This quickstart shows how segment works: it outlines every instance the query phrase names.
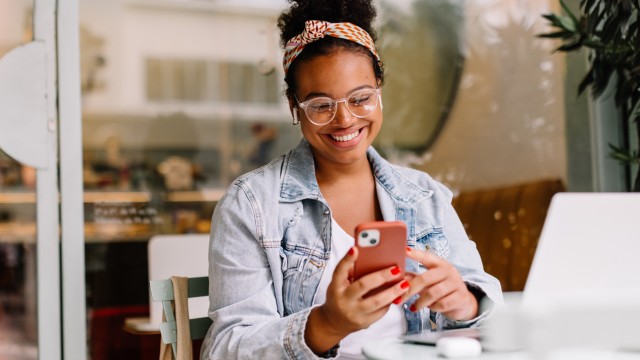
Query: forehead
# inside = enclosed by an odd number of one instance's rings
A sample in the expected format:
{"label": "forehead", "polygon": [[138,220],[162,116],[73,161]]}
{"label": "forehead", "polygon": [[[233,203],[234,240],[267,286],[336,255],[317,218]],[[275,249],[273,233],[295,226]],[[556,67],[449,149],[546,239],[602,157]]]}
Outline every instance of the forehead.
{"label": "forehead", "polygon": [[309,94],[314,93],[324,94],[334,97],[340,97],[344,96],[356,88],[365,85],[376,87],[376,80],[372,64],[370,58],[362,53],[340,50],[327,55],[322,55],[306,60],[298,65],[295,76],[296,83],[297,95],[304,98]]}

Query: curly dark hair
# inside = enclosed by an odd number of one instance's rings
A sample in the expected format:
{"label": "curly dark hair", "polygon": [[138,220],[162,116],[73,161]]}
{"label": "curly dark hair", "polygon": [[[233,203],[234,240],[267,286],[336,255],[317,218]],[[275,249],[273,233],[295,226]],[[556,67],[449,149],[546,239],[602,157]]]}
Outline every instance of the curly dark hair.
{"label": "curly dark hair", "polygon": [[[371,0],[288,0],[291,6],[278,17],[278,26],[280,30],[280,41],[283,49],[287,41],[303,32],[306,20],[320,20],[332,22],[350,22],[360,27],[368,33],[375,42],[376,33],[372,25],[377,13]],[[330,54],[340,49],[356,52],[368,56],[371,60],[375,76],[381,86],[384,80],[384,72],[383,65],[366,47],[351,41],[327,36],[305,46],[304,50],[291,64],[284,80],[286,85],[285,93],[290,99],[296,91],[295,74],[300,63],[318,56]]]}

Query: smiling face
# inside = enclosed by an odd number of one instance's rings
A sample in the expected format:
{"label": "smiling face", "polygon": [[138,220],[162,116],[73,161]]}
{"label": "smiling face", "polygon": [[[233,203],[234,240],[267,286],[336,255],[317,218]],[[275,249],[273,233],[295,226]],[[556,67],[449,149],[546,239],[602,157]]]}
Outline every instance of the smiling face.
{"label": "smiling face", "polygon": [[[372,114],[364,118],[359,118],[352,115],[342,101],[338,106],[337,112],[333,120],[329,123],[321,126],[315,125],[308,120],[304,111],[298,108],[298,114],[303,135],[310,144],[313,151],[316,167],[331,166],[337,167],[368,164],[366,157],[366,150],[372,143],[380,130],[383,118],[380,103]],[[365,88],[377,88],[377,82],[373,69],[370,58],[362,54],[349,51],[339,50],[331,54],[319,56],[306,60],[298,65],[295,76],[296,84],[296,96],[299,101],[304,102],[315,97],[329,97],[333,99],[341,99],[347,97],[354,91]],[[291,105],[297,105],[294,99]]]}

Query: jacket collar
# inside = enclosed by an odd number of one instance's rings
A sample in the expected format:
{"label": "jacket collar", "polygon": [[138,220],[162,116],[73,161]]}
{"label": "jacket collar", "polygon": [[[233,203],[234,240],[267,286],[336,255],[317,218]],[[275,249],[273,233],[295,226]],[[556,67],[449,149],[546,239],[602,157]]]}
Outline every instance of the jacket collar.
{"label": "jacket collar", "polygon": [[310,144],[303,138],[296,148],[289,152],[287,159],[285,159],[281,185],[280,194],[281,201],[297,201],[311,198],[320,200],[322,197],[320,190],[315,174],[315,166]]}
{"label": "jacket collar", "polygon": [[[315,166],[310,144],[303,138],[297,147],[289,153],[288,160],[284,164],[280,193],[281,201],[298,201],[304,199],[323,199],[320,190],[315,174]],[[381,157],[372,146],[367,151],[367,156],[371,165],[378,184],[397,201],[409,203],[413,203],[431,195],[434,191],[420,187],[418,184],[409,180],[397,171],[396,167]]]}

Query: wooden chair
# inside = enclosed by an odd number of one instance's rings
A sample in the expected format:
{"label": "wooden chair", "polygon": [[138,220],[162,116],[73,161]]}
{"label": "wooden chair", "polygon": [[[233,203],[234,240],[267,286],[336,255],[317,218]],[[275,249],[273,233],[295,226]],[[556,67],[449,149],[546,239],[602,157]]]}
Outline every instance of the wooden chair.
{"label": "wooden chair", "polygon": [[170,279],[162,280],[150,280],[149,285],[153,301],[162,302],[163,312],[163,320],[160,325],[161,339],[161,348],[160,359],[165,360],[173,359],[180,360],[189,360],[193,358],[191,341],[204,338],[212,322],[210,318],[205,317],[189,319],[188,299],[197,297],[208,296],[208,277],[195,277],[191,278],[174,276]]}

